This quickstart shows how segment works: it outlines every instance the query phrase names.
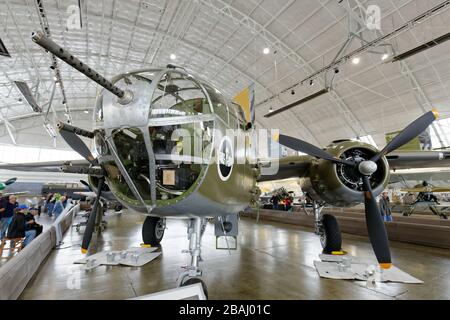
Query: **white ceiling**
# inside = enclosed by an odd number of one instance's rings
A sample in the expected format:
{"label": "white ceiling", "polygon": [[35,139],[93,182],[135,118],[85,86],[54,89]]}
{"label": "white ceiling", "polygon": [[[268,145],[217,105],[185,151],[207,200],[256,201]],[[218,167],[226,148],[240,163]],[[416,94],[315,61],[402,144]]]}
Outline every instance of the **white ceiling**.
{"label": "white ceiling", "polygon": [[[79,30],[67,30],[68,6],[78,4],[76,0],[43,0],[53,40],[68,49],[107,78],[128,70],[149,66],[163,66],[171,62],[185,67],[191,72],[209,81],[231,98],[251,82],[256,83],[257,122],[261,127],[278,128],[285,134],[293,135],[319,145],[325,145],[334,139],[358,137],[370,134],[381,147],[384,143],[384,133],[400,129],[431,107],[437,107],[447,118],[450,114],[450,41],[412,57],[401,63],[382,63],[380,54],[364,53],[358,66],[349,62],[341,68],[334,82],[334,92],[268,119],[263,117],[271,107],[275,109],[319,90],[324,83],[318,78],[316,86],[300,85],[295,87],[295,96],[289,91],[280,93],[331,62],[348,36],[348,12],[359,13],[358,5],[365,7],[374,3],[382,9],[381,33],[386,34],[423,12],[444,1],[442,0],[371,0],[367,1],[307,0],[120,0],[83,1],[83,28]],[[43,116],[32,113],[27,105],[17,100],[21,97],[11,81],[17,80],[26,81],[30,87],[36,85],[39,79],[39,104],[48,101],[54,80],[50,57],[38,46],[31,41],[31,32],[41,29],[34,0],[0,0],[0,36],[13,58],[0,57],[0,112],[15,128],[16,139],[19,144],[53,146],[52,142],[42,126]],[[97,89],[94,83],[78,72],[59,62],[65,89],[74,124],[89,129],[92,114],[83,112],[92,109]],[[424,23],[389,41],[398,54],[450,31],[450,10],[445,10]],[[56,90],[54,105],[61,120],[65,120],[60,90]],[[0,121],[0,143],[12,143],[3,121]],[[362,26],[362,37],[369,42],[381,35]],[[363,45],[360,40],[354,40],[347,53]],[[271,53],[264,56],[262,49],[270,46]],[[441,134],[450,133],[449,128],[441,127]],[[170,61],[171,52],[177,55],[176,61]],[[278,96],[266,103],[260,103],[272,96]],[[58,140],[58,147],[68,147]]]}

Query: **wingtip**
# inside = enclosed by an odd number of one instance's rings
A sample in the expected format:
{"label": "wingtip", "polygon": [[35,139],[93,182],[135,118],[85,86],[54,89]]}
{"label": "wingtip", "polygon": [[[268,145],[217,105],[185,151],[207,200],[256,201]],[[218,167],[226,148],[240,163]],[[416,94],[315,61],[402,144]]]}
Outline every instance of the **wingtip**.
{"label": "wingtip", "polygon": [[392,263],[381,263],[379,264],[381,269],[390,269],[392,267]]}

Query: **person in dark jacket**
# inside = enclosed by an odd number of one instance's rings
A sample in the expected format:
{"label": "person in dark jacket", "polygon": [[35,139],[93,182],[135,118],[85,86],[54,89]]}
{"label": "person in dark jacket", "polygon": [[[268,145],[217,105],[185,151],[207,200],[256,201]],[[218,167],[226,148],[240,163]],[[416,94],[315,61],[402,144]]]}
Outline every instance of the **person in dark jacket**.
{"label": "person in dark jacket", "polygon": [[8,227],[14,214],[15,207],[16,209],[18,205],[18,204],[14,195],[10,195],[7,201],[3,201],[3,205],[4,209],[2,213],[0,215],[1,219],[0,220],[0,240],[4,238],[8,229]]}
{"label": "person in dark jacket", "polygon": [[388,192],[384,191],[379,202],[379,204],[380,212],[383,218],[383,220],[388,222],[393,221],[390,206],[390,200],[388,196]]}
{"label": "person in dark jacket", "polygon": [[26,230],[35,230],[36,232],[36,233],[35,237],[39,236],[42,232],[43,230],[43,226],[39,224],[35,221],[35,214],[38,214],[37,211],[33,211],[35,212],[34,214],[30,211],[29,211],[25,214],[26,226]]}
{"label": "person in dark jacket", "polygon": [[279,206],[278,207],[279,201],[279,199],[277,195],[273,195],[270,201],[273,205],[273,210],[278,210]]}
{"label": "person in dark jacket", "polygon": [[46,201],[45,208],[44,212],[48,212],[47,213],[51,218],[53,210],[55,201],[54,199],[54,195],[53,193],[49,193],[47,196]]}
{"label": "person in dark jacket", "polygon": [[7,239],[21,238],[25,238],[24,243],[24,248],[35,238],[36,234],[36,230],[26,230],[27,226],[25,215],[26,210],[28,209],[26,205],[19,205],[14,211],[14,215],[9,225],[7,235]]}

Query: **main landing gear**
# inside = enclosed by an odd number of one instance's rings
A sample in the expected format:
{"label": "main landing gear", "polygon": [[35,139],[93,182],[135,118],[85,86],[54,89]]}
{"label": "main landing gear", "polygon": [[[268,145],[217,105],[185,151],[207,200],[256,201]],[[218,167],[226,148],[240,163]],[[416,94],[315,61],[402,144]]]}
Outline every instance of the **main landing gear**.
{"label": "main landing gear", "polygon": [[144,245],[158,246],[163,238],[165,229],[166,227],[166,223],[165,219],[151,216],[147,216],[144,222],[142,229],[142,236]]}
{"label": "main landing gear", "polygon": [[315,233],[320,237],[320,241],[323,249],[323,254],[344,254],[341,248],[342,246],[342,241],[340,229],[337,220],[333,215],[327,214],[322,214],[323,205],[322,205],[314,201],[313,208],[315,227]]}
{"label": "main landing gear", "polygon": [[201,283],[206,298],[208,298],[208,293],[206,285],[203,280],[199,279],[202,275],[202,271],[199,267],[199,262],[203,261],[202,260],[201,255],[201,242],[204,231],[206,227],[207,220],[203,218],[198,217],[190,219],[187,230],[189,242],[189,249],[182,252],[191,254],[190,264],[185,267],[185,271],[179,277],[177,283],[179,287],[191,285],[197,283]]}

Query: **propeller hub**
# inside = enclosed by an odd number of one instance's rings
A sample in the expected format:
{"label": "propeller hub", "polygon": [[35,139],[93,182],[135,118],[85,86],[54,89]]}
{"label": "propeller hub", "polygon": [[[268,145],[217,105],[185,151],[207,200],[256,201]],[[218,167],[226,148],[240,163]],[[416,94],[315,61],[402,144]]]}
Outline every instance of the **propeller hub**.
{"label": "propeller hub", "polygon": [[359,168],[360,173],[366,176],[369,176],[376,172],[378,168],[376,163],[372,161],[368,160],[367,161],[363,161],[360,163],[358,168]]}

